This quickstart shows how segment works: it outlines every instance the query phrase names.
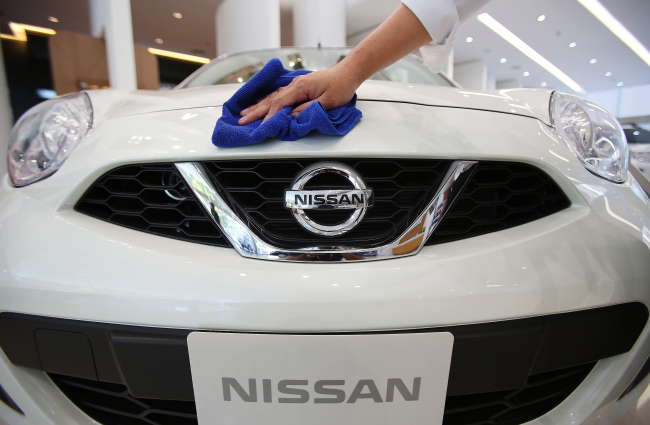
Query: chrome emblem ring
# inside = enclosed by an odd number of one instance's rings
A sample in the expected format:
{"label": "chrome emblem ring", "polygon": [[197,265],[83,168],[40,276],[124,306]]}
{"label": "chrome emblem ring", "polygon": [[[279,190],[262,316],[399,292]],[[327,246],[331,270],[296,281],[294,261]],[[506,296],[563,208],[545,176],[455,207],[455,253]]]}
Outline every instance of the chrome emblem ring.
{"label": "chrome emblem ring", "polygon": [[[285,191],[285,208],[290,209],[298,223],[307,231],[322,236],[337,236],[348,232],[357,226],[366,214],[367,209],[373,205],[373,192],[371,188],[367,188],[361,176],[352,168],[344,164],[333,162],[321,162],[303,169],[293,181],[290,189]],[[335,173],[347,179],[354,189],[306,190],[305,187],[311,179],[324,173]],[[350,217],[341,223],[334,225],[324,225],[316,222],[307,215],[306,210],[332,211],[341,209],[353,211]]]}

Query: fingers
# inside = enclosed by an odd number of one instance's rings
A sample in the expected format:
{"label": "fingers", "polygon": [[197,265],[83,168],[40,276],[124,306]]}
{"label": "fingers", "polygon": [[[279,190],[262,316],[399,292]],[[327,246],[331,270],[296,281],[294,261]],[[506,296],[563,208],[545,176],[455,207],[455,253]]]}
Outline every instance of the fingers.
{"label": "fingers", "polygon": [[318,101],[318,99],[316,99],[302,104],[292,110],[291,114],[295,117],[297,118],[306,108],[314,102]]}
{"label": "fingers", "polygon": [[288,86],[281,88],[270,94],[256,104],[241,111],[240,115],[242,116],[238,123],[244,125],[251,123],[261,118],[265,121],[285,107],[290,106],[303,101],[309,100],[308,95],[301,91],[298,84],[300,77],[296,77]]}
{"label": "fingers", "polygon": [[240,114],[242,118],[238,121],[238,125],[245,125],[253,122],[261,118],[266,116],[271,107],[270,98],[271,94],[265,98],[261,100],[256,104],[241,111]]}

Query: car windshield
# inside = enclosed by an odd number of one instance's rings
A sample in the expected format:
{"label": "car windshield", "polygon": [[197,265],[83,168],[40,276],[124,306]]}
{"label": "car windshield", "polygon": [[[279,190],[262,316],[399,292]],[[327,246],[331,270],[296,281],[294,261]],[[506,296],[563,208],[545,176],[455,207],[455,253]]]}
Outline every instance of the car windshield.
{"label": "car windshield", "polygon": [[[322,70],[331,67],[343,59],[351,51],[347,49],[317,48],[283,48],[278,49],[238,53],[222,57],[201,68],[191,75],[177,87],[182,88],[221,84],[242,83],[247,81],[260,70],[270,59],[279,58],[286,69],[291,70],[306,69],[312,71]],[[397,62],[374,75],[370,79],[374,80],[393,81],[416,84],[427,84],[440,86],[453,87],[453,83],[442,75],[430,72],[417,57],[411,55]]]}

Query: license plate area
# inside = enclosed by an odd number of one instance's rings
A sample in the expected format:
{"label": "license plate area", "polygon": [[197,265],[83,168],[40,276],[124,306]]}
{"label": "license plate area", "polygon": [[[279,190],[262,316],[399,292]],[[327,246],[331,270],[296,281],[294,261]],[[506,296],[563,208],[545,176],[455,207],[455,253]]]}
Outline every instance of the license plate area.
{"label": "license plate area", "polygon": [[292,425],[323,425],[394,424],[413,425],[418,424],[441,425],[454,337],[448,332],[428,333],[342,335],[305,335],[193,332],[187,337],[199,425],[222,424],[226,423],[231,425],[258,423]]}

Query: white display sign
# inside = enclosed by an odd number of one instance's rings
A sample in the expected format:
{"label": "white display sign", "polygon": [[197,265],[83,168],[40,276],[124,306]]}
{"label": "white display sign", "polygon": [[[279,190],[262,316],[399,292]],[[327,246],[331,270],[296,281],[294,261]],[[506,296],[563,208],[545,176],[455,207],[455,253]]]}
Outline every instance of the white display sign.
{"label": "white display sign", "polygon": [[449,333],[427,333],[332,335],[257,334],[193,332],[187,337],[199,425],[247,425],[261,423],[268,425],[357,425],[361,424],[386,425],[441,425],[454,337]]}

